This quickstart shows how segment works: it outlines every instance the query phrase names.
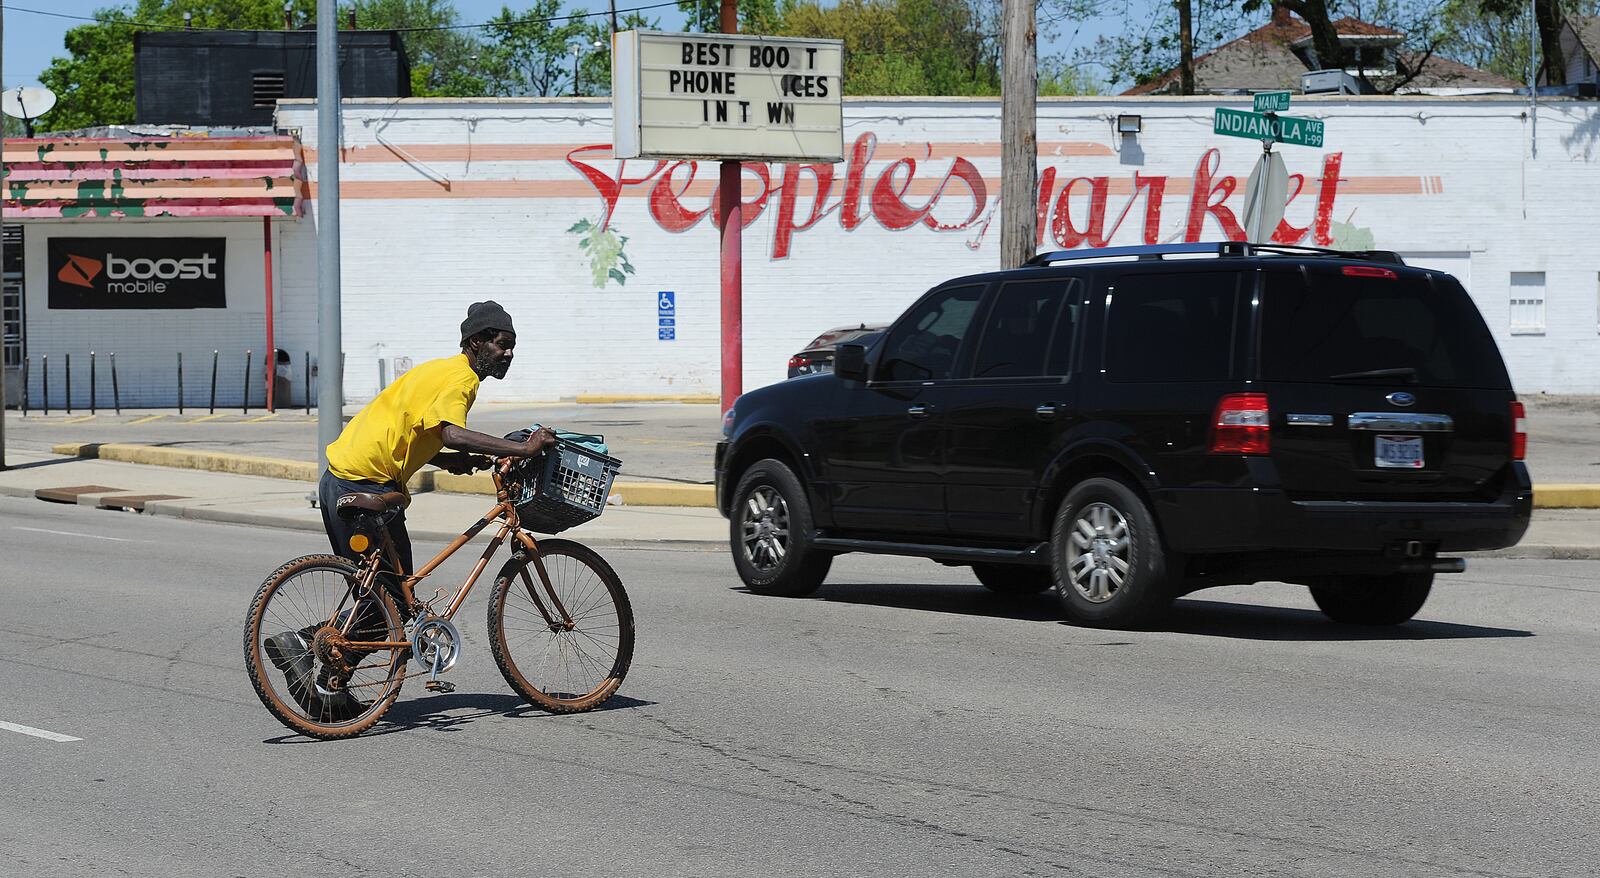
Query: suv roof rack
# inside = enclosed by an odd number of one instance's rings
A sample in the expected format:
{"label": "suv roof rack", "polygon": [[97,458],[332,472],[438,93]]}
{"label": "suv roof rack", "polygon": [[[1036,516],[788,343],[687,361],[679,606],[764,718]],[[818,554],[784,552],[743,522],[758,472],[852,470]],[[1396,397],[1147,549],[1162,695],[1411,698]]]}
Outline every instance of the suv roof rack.
{"label": "suv roof rack", "polygon": [[1026,266],[1042,267],[1061,262],[1122,257],[1135,257],[1140,260],[1162,260],[1168,255],[1207,254],[1222,257],[1244,257],[1272,253],[1307,255],[1388,263],[1398,265],[1404,265],[1402,258],[1394,252],[1381,250],[1345,251],[1305,246],[1223,241],[1109,247],[1039,253],[1027,261]]}

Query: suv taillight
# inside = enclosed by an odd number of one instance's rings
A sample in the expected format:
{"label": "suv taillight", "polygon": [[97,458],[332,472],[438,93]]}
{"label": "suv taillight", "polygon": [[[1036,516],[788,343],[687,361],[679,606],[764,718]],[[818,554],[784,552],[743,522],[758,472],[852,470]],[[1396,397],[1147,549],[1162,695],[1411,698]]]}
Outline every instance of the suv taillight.
{"label": "suv taillight", "polygon": [[1213,421],[1210,449],[1212,453],[1241,454],[1266,454],[1270,452],[1270,433],[1268,399],[1266,394],[1251,393],[1225,395],[1218,403]]}
{"label": "suv taillight", "polygon": [[1398,280],[1398,274],[1391,269],[1374,266],[1346,266],[1341,270],[1344,276]]}
{"label": "suv taillight", "polygon": [[1524,460],[1527,446],[1526,421],[1525,405],[1519,401],[1511,401],[1510,406],[1510,411],[1512,426],[1511,446],[1512,458],[1516,460]]}

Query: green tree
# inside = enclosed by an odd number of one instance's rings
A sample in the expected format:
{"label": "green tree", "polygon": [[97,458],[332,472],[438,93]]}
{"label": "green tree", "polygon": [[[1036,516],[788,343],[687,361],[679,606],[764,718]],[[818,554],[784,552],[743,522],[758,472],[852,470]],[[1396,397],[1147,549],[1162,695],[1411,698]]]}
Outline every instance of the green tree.
{"label": "green tree", "polygon": [[994,33],[985,30],[983,18],[967,0],[841,0],[836,6],[824,7],[816,0],[804,0],[786,10],[780,34],[794,36],[840,39],[845,43],[845,93],[857,95],[993,95],[999,93],[998,40]]}
{"label": "green tree", "polygon": [[[792,0],[754,0],[739,0],[737,6],[739,29],[741,33],[771,35],[780,33],[789,8],[795,4]],[[721,5],[720,0],[678,0],[678,7],[685,15],[685,29],[690,32],[712,33],[721,31],[720,20]]]}
{"label": "green tree", "polygon": [[[71,28],[63,38],[67,56],[54,58],[39,80],[58,95],[58,106],[39,122],[39,130],[67,130],[132,122],[134,117],[134,78],[133,35],[139,23],[183,27],[185,11],[192,14],[192,26],[199,28],[282,29],[284,17],[283,0],[141,0],[95,12],[104,21]],[[291,13],[299,21],[314,20],[315,0],[290,0]]]}
{"label": "green tree", "polygon": [[[459,23],[459,16],[450,0],[356,0],[353,5],[358,27],[367,30],[402,30],[402,37],[411,69],[411,87],[413,96],[480,96],[486,93],[486,84],[476,68],[483,46],[475,37],[460,29],[443,29]],[[432,28],[428,30],[406,30],[413,28]]]}
{"label": "green tree", "polygon": [[[586,47],[580,67],[581,71],[580,94],[588,96],[609,96],[611,92],[611,30],[609,16],[592,16],[584,20],[578,41]],[[657,20],[646,18],[638,12],[631,12],[619,16],[618,31],[643,30],[657,30],[661,27]]]}
{"label": "green tree", "polygon": [[489,93],[498,96],[556,96],[572,93],[573,67],[571,44],[579,42],[586,50],[591,43],[580,43],[584,38],[585,28],[582,18],[563,18],[558,0],[536,0],[526,11],[514,12],[507,6],[485,28],[485,44],[479,67]]}

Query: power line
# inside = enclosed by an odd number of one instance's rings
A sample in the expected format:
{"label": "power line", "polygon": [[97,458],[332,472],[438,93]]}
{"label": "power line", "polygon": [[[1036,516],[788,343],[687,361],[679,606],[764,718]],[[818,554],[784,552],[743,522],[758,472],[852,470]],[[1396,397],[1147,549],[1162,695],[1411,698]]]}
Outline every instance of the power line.
{"label": "power line", "polygon": [[[189,25],[148,22],[125,19],[77,15],[10,5],[5,5],[4,10],[92,23],[117,25],[149,29],[225,32],[277,31],[281,29],[266,29],[195,27]],[[610,15],[610,10],[589,12],[579,12],[547,17],[536,17],[469,24],[386,28],[381,30],[406,33],[474,29],[513,25],[556,22]],[[679,5],[677,0],[632,7],[616,9],[617,13],[639,12]],[[700,0],[700,2],[713,2],[713,0]]]}

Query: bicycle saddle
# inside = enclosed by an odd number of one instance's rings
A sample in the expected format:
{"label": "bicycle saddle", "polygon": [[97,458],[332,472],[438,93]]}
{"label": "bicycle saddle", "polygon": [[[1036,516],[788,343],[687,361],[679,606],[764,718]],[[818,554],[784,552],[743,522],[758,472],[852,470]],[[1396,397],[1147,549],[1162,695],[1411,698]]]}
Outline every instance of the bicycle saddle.
{"label": "bicycle saddle", "polygon": [[335,511],[339,516],[347,519],[369,514],[380,514],[394,508],[404,508],[409,505],[410,497],[401,492],[370,493],[358,492],[343,495],[336,500]]}

